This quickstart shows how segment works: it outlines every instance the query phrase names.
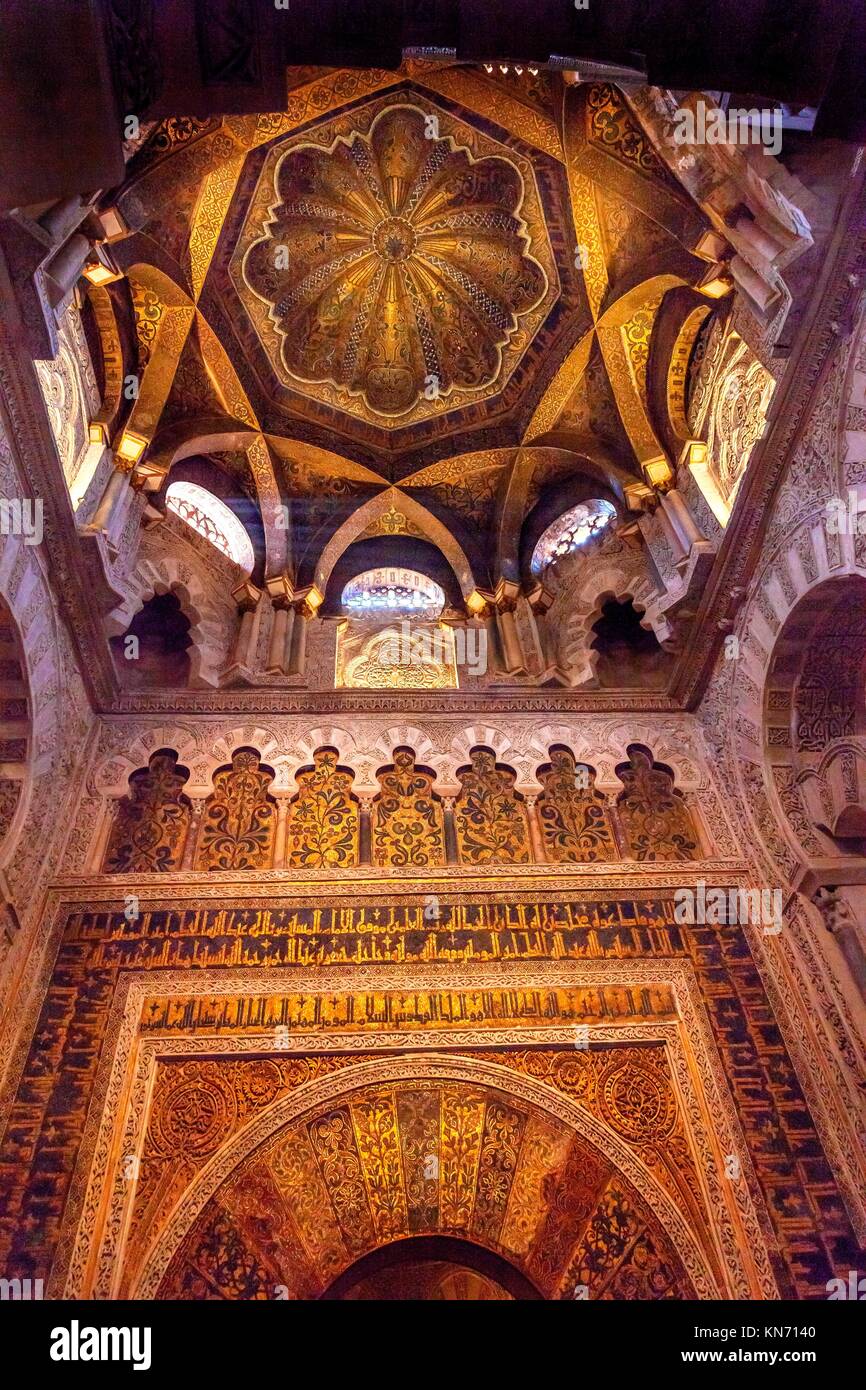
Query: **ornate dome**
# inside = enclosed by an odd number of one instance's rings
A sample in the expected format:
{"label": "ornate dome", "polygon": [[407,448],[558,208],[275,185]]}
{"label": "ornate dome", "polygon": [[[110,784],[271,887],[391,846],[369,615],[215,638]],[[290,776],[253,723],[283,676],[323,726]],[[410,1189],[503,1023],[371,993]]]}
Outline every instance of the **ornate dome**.
{"label": "ornate dome", "polygon": [[440,135],[438,115],[401,104],[381,110],[368,132],[338,137],[328,149],[304,143],[285,153],[274,178],[277,200],[263,236],[251,245],[244,261],[244,277],[250,289],[268,305],[270,319],[280,333],[282,365],[291,376],[305,382],[326,382],[363,399],[370,411],[391,416],[406,414],[420,398],[431,401],[458,388],[473,390],[488,386],[499,376],[503,350],[517,330],[520,317],[538,305],[549,287],[544,269],[530,253],[530,239],[520,213],[524,197],[523,176],[511,161],[497,156],[477,158],[451,136]]}

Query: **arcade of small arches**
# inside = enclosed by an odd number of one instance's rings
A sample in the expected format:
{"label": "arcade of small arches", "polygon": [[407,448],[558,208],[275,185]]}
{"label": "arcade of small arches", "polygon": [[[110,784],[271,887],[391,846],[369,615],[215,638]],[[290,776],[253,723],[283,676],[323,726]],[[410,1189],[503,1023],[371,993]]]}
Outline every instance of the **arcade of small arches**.
{"label": "arcade of small arches", "polygon": [[377,770],[378,793],[360,799],[352,790],[354,774],[332,746],[314,749],[312,763],[295,771],[296,792],[273,794],[274,769],[263,763],[256,748],[241,747],[213,774],[213,791],[193,804],[183,789],[190,776],[173,749],[159,749],[130,777],[128,793],[105,822],[107,840],[101,868],[108,873],[314,868],[336,870],[367,863],[395,869],[433,867],[450,862],[471,865],[684,861],[711,857],[713,851],[700,812],[674,785],[673,772],[641,744],[628,747],[628,760],[615,768],[621,790],[609,797],[596,787],[596,769],[577,762],[568,746],[554,745],[536,773],[537,791],[525,795],[516,788],[516,771],[498,760],[492,747],[473,746],[469,763],[456,769],[457,794],[437,792],[434,770],[417,763],[412,747],[396,747],[392,762]]}
{"label": "arcade of small arches", "polygon": [[[519,683],[664,688],[677,644],[639,559],[611,528],[617,514],[611,503],[599,501],[572,506],[547,527],[532,551],[532,569],[543,579],[529,597],[518,589],[499,598],[479,586],[464,556],[447,554],[419,535],[347,540],[328,572],[299,596],[289,585],[272,584],[262,593],[244,577],[251,567],[231,559],[228,540],[210,557],[190,550],[180,565],[144,537],[140,566],[127,602],[111,617],[111,648],[122,687],[293,683],[320,687],[471,686],[511,679]],[[420,633],[425,623],[484,633],[473,640],[484,661],[477,669],[460,669],[447,654],[437,664],[409,657],[401,665],[428,669],[404,671],[392,660],[378,667],[374,659],[401,620],[410,620]],[[202,521],[193,529],[213,547],[213,535]],[[207,510],[204,490],[197,489],[197,516]],[[173,537],[180,555],[190,538],[182,532]],[[188,524],[191,513],[177,512]]]}

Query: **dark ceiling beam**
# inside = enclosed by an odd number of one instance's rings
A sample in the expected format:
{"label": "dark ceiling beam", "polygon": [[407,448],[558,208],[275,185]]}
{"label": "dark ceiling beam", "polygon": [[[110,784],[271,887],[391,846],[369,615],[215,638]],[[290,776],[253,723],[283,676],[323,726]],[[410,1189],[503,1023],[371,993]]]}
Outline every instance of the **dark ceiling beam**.
{"label": "dark ceiling beam", "polygon": [[112,82],[112,58],[104,36],[98,0],[54,0],[49,4],[35,4],[30,0],[6,0],[0,7],[0,210],[51,202],[67,196],[111,187],[123,178],[122,125]]}
{"label": "dark ceiling beam", "polygon": [[285,107],[285,65],[397,68],[405,54],[467,62],[532,60],[594,73],[593,64],[622,66],[658,85],[681,89],[706,88],[819,107],[818,128],[822,134],[854,140],[866,138],[866,7],[861,0],[719,0],[699,6],[694,0],[594,0],[582,11],[570,0],[292,0],[284,8],[278,0],[52,0],[52,4],[5,0],[0,11],[0,210],[36,204],[72,194],[112,188],[123,176],[122,142],[132,116],[143,122],[174,114],[192,116],[266,112]]}

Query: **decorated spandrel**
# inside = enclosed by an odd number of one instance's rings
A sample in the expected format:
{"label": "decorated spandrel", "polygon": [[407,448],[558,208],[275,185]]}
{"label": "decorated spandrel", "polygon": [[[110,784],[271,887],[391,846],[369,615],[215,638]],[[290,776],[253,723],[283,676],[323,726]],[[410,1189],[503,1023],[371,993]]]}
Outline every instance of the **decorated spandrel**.
{"label": "decorated spandrel", "polygon": [[372,812],[372,851],[374,864],[394,867],[440,865],[445,861],[444,815],[441,801],[433,793],[433,775],[424,769],[416,767],[413,750],[399,747],[395,752],[393,766],[381,770],[378,775],[381,790],[374,800]]}
{"label": "decorated spandrel", "polygon": [[[601,1296],[613,1280],[620,1285],[619,1297],[645,1299],[695,1296],[686,1270],[655,1215],[626,1176],[572,1126],[525,1099],[512,1099],[481,1081],[424,1079],[422,1083],[380,1081],[313,1107],[275,1133],[234,1168],[188,1232],[160,1282],[159,1298],[193,1299],[219,1295],[226,1299],[266,1298],[278,1277],[284,1298],[315,1298],[361,1254],[414,1235],[449,1235],[505,1250],[515,1271],[523,1270],[546,1297],[573,1299],[575,1284],[584,1283]],[[196,1154],[198,1170],[220,1137],[219,1123],[229,1100],[247,1115],[268,1103],[259,1094],[286,1096],[305,1079],[323,1075],[323,1058],[316,1056],[273,1065],[266,1077],[249,1062],[235,1063],[227,1091],[228,1070],[210,1059],[188,1069],[180,1086],[171,1066],[161,1069],[154,1115],[145,1142],[149,1170],[161,1170],[169,1184],[178,1163],[170,1141],[189,1124],[189,1092],[206,1099],[204,1152]],[[507,1056],[516,1081],[547,1067],[546,1084],[571,1096],[575,1089],[575,1054],[553,1050],[527,1064],[528,1053]],[[622,1071],[630,1069],[630,1050],[621,1048],[586,1061],[582,1103],[598,1111],[595,1089],[611,1062]],[[653,1079],[656,1092],[668,1085],[660,1048]],[[350,1058],[331,1058],[336,1083]],[[406,1296],[406,1269],[396,1268],[397,1288]],[[138,1190],[136,1215],[144,1212],[147,1193]],[[459,1288],[458,1270],[449,1272],[449,1287]],[[442,1288],[426,1297],[447,1297]]]}
{"label": "decorated spandrel", "polygon": [[273,770],[263,766],[256,750],[244,748],[234,752],[231,767],[220,769],[214,776],[214,789],[206,804],[196,851],[195,868],[206,870],[268,868],[272,865],[276,814],[276,804],[267,792],[273,777]]}
{"label": "decorated spandrel", "polygon": [[479,864],[529,863],[532,859],[528,818],[525,803],[514,788],[515,776],[513,771],[496,763],[495,755],[489,748],[477,747],[470,751],[470,766],[458,769],[457,776],[461,783],[461,791],[455,803],[454,816],[459,857],[462,863]]}
{"label": "decorated spandrel", "polygon": [[691,860],[699,857],[699,846],[691,814],[681,795],[675,788],[671,769],[655,762],[650,751],[635,743],[627,749],[630,761],[617,767],[616,772],[624,788],[617,801],[618,816],[625,840],[627,856],[642,861],[667,860]]}
{"label": "decorated spandrel", "polygon": [[577,765],[569,748],[557,745],[549,749],[550,763],[539,768],[537,775],[543,789],[536,804],[546,858],[552,862],[590,863],[619,858],[609,820],[605,797],[594,787],[595,771],[585,764]]}
{"label": "decorated spandrel", "polygon": [[348,769],[338,765],[338,751],[332,747],[315,750],[313,766],[301,769],[297,774],[299,790],[289,809],[287,863],[292,867],[315,868],[341,868],[357,864],[359,855],[359,813],[358,804],[351,791],[354,774]]}
{"label": "decorated spandrel", "polygon": [[176,752],[162,748],[152,755],[147,769],[139,769],[130,776],[129,794],[120,801],[104,859],[105,873],[169,872],[179,867],[190,822],[191,806],[182,789],[189,776],[187,769],[178,765]]}

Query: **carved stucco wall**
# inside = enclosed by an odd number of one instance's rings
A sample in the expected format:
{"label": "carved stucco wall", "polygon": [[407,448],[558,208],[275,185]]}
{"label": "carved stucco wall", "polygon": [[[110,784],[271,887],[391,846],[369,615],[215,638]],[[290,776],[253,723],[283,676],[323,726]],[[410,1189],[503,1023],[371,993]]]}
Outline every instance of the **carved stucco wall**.
{"label": "carved stucco wall", "polygon": [[592,679],[600,655],[591,646],[594,637],[593,625],[600,616],[603,603],[608,597],[621,601],[631,597],[637,608],[644,610],[644,623],[662,643],[671,636],[671,628],[660,608],[668,593],[643,547],[636,549],[613,534],[588,551],[575,551],[559,560],[545,583],[556,593],[544,623],[555,644],[559,668],[570,684],[579,685]]}
{"label": "carved stucco wall", "polygon": [[517,788],[527,794],[539,794],[536,769],[547,762],[550,745],[564,742],[580,760],[596,768],[598,788],[610,794],[623,789],[614,768],[627,759],[626,747],[635,741],[649,746],[657,759],[673,768],[677,787],[696,805],[702,818],[713,824],[712,839],[717,855],[735,857],[738,851],[726,824],[694,718],[688,715],[570,716],[554,719],[528,715],[488,714],[474,721],[469,715],[412,715],[400,722],[389,714],[350,714],[321,720],[269,716],[241,725],[235,717],[199,716],[182,720],[117,718],[103,724],[86,786],[90,812],[81,817],[81,834],[67,853],[69,870],[97,833],[94,818],[102,804],[126,793],[129,773],[147,764],[150,754],[160,747],[173,747],[192,774],[185,790],[190,797],[209,794],[214,772],[229,760],[234,749],[251,744],[275,771],[274,792],[294,790],[296,769],[310,763],[315,748],[332,745],[355,773],[354,792],[373,796],[379,789],[375,771],[392,759],[395,747],[412,746],[418,760],[436,772],[438,792],[458,792],[457,769],[467,763],[472,746],[488,745],[500,761],[515,769]]}
{"label": "carved stucco wall", "polygon": [[36,363],[36,369],[67,484],[72,487],[82,466],[89,443],[88,423],[100,405],[99,392],[79,312],[73,303],[68,306],[58,326],[58,351],[54,358]]}
{"label": "carved stucco wall", "polygon": [[[31,704],[31,732],[27,771],[16,815],[0,851],[0,899],[4,916],[0,945],[0,1001],[7,1002],[25,963],[31,931],[38,920],[45,887],[57,870],[68,828],[77,816],[77,801],[94,722],[68,634],[58,614],[57,603],[47,579],[43,547],[27,544],[23,536],[3,535],[0,556],[0,590],[16,627],[24,657]],[[27,496],[0,422],[0,495],[8,499]]]}
{"label": "carved stucco wall", "polygon": [[[827,525],[829,497],[847,499],[847,489],[866,480],[866,334],[863,321],[849,342],[841,344],[820,387],[817,405],[796,449],[773,505],[759,562],[738,613],[733,632],[735,659],[721,655],[698,715],[726,808],[757,882],[782,888],[786,898],[785,929],[777,936],[756,938],[755,950],[772,1006],[794,1052],[813,1113],[864,1240],[866,1229],[863,1077],[866,1073],[866,1012],[849,970],[819,911],[805,893],[796,891],[810,865],[844,853],[811,825],[790,766],[768,757],[765,721],[774,649],[786,620],[803,598],[833,580],[866,573],[866,537],[833,533]],[[858,875],[849,858],[848,873]]]}

